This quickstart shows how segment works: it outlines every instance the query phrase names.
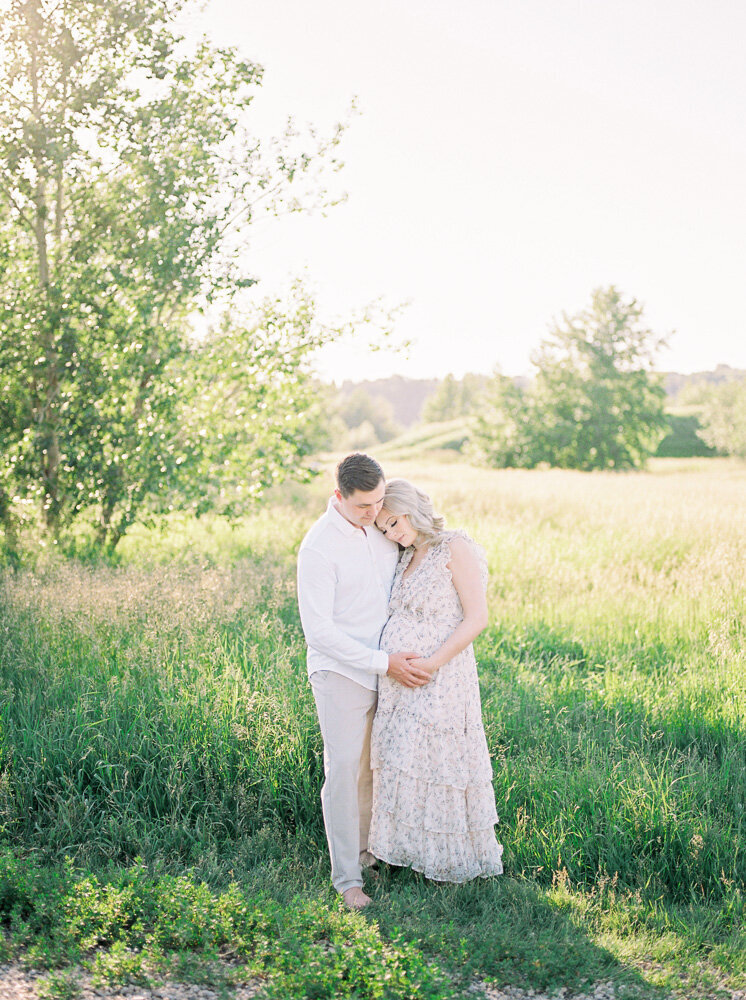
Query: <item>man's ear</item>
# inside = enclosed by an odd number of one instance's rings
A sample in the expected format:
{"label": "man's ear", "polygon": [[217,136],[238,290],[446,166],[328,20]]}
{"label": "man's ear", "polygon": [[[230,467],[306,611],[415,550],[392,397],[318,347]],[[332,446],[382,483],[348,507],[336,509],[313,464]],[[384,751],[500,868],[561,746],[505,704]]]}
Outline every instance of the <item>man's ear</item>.
{"label": "man's ear", "polygon": [[335,487],[334,494],[335,498],[339,501],[343,499],[342,495],[339,489]]}

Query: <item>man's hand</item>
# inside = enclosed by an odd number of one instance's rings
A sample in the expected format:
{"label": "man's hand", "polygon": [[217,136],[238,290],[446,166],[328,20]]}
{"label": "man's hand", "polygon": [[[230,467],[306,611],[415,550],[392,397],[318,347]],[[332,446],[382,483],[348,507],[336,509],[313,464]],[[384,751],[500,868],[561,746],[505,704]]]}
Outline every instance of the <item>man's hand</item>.
{"label": "man's hand", "polygon": [[422,686],[430,681],[432,675],[423,668],[412,665],[411,660],[419,658],[419,653],[408,651],[389,654],[387,675],[404,686],[411,688]]}

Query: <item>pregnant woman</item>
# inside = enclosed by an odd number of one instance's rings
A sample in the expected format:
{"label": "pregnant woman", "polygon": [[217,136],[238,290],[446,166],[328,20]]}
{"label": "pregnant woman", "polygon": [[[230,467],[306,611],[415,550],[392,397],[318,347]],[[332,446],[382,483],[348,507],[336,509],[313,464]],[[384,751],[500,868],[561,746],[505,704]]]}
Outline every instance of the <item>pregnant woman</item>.
{"label": "pregnant woman", "polygon": [[387,482],[383,507],[376,520],[377,528],[402,547],[389,603],[389,618],[381,636],[382,650],[416,649],[423,656],[411,662],[430,671],[433,679],[423,687],[406,687],[384,676],[380,678],[378,702],[371,738],[371,764],[373,771],[373,809],[369,840],[370,853],[395,866],[409,866],[433,880],[455,882],[502,873],[501,848],[492,829],[497,821],[491,765],[483,727],[473,640],[487,624],[486,589],[487,570],[483,551],[462,532],[444,530],[444,520],[435,514],[428,496],[404,479]]}

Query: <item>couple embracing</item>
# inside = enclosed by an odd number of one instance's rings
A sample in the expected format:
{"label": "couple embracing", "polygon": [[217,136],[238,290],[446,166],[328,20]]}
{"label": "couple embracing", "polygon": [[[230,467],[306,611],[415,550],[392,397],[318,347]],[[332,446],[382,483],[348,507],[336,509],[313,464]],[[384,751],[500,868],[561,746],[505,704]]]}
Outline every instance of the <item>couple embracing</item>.
{"label": "couple embracing", "polygon": [[501,853],[493,828],[497,820],[472,641],[487,624],[486,565],[482,551],[463,532],[447,530],[424,493],[402,478],[386,482],[380,465],[369,456],[355,452],[337,466],[337,487],[326,511],[305,536],[298,557],[298,591],[301,620],[308,647],[308,669],[323,738],[325,780],[321,795],[334,886],[349,908],[360,909],[372,902],[363,889],[362,869],[380,860],[395,866],[408,866],[437,881],[461,882],[502,872]]}

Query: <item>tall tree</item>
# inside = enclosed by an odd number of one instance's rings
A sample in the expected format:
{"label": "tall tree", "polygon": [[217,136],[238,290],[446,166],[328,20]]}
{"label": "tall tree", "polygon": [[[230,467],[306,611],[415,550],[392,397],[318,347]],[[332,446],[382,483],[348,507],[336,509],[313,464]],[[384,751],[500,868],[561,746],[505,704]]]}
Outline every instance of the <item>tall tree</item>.
{"label": "tall tree", "polygon": [[533,466],[543,462],[559,467],[585,469],[632,468],[643,465],[665,433],[664,388],[652,369],[653,359],[663,340],[644,324],[642,307],[636,300],[626,298],[613,286],[594,290],[590,307],[573,316],[563,315],[531,360],[538,370],[532,387],[523,393],[499,379],[492,401],[492,413],[487,412],[476,428],[476,443],[490,464]]}
{"label": "tall tree", "polygon": [[717,386],[709,386],[701,390],[702,413],[701,420],[703,425],[698,434],[706,444],[722,453],[746,458],[746,379],[734,379]]}
{"label": "tall tree", "polygon": [[509,377],[496,372],[490,388],[482,397],[482,403],[473,421],[469,442],[469,451],[479,460],[490,466],[501,468],[530,468],[537,464],[535,437],[534,416],[529,395]]}
{"label": "tall tree", "polygon": [[379,395],[372,395],[359,385],[348,395],[342,396],[337,403],[338,412],[349,431],[354,431],[363,425],[367,425],[362,439],[372,431],[373,438],[368,440],[366,447],[371,447],[378,443],[393,439],[401,430],[394,418],[393,406],[389,400]]}
{"label": "tall tree", "polygon": [[439,384],[434,393],[427,398],[423,406],[421,419],[426,423],[431,423],[452,420],[478,412],[480,408],[482,395],[487,388],[489,380],[487,376],[468,373],[458,381],[453,374],[448,374]]}
{"label": "tall tree", "polygon": [[653,358],[664,341],[643,323],[643,308],[635,299],[625,298],[615,286],[593,290],[590,307],[555,324],[532,360],[538,370],[533,392],[533,403],[536,413],[535,437],[539,459],[558,466],[585,469],[639,467],[653,453],[666,428],[664,413],[665,392],[660,379],[652,373]]}
{"label": "tall tree", "polygon": [[[0,312],[0,521],[10,533],[15,500],[35,501],[53,534],[83,510],[95,506],[102,536],[116,535],[145,497],[177,482],[178,439],[184,444],[179,373],[191,358],[188,316],[203,302],[229,299],[254,280],[243,271],[239,250],[257,208],[298,210],[318,196],[318,169],[324,160],[333,163],[341,126],[328,139],[298,137],[290,125],[284,137],[266,148],[249,132],[246,112],[261,81],[261,68],[240,58],[234,49],[185,42],[173,25],[188,0],[115,0],[85,4],[69,0],[11,0],[0,27]],[[244,335],[244,378],[261,380]],[[259,343],[256,350],[276,378],[280,368]],[[305,323],[300,323],[300,343],[311,349]]]}
{"label": "tall tree", "polygon": [[439,384],[435,392],[425,400],[422,410],[422,420],[426,423],[432,423],[450,420],[462,415],[462,401],[461,385],[453,374],[449,373]]}
{"label": "tall tree", "polygon": [[308,479],[311,471],[304,461],[324,441],[326,414],[310,365],[313,352],[343,331],[322,326],[316,321],[314,302],[298,284],[283,299],[269,297],[245,316],[234,312],[170,362],[141,410],[133,405],[90,422],[89,461],[97,485],[97,541],[111,551],[135,520],[146,520],[178,510],[236,516],[246,512],[268,488],[288,478]]}

